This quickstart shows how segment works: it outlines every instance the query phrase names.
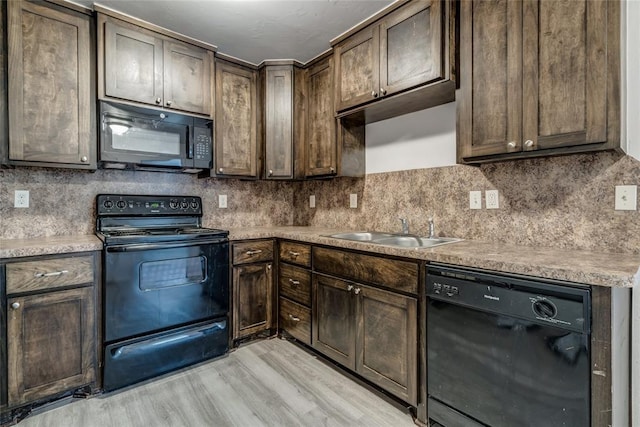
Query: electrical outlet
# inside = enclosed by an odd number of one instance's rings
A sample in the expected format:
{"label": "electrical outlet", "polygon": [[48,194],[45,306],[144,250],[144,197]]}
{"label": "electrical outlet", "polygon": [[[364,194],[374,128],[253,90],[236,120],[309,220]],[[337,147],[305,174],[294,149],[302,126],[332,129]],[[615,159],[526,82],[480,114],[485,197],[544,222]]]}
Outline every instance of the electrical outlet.
{"label": "electrical outlet", "polygon": [[620,185],[615,187],[615,210],[630,210],[634,211],[637,210],[637,185]]}
{"label": "electrical outlet", "polygon": [[497,190],[486,190],[485,193],[485,201],[486,209],[498,209],[499,207],[499,191]]}
{"label": "electrical outlet", "polygon": [[351,194],[350,195],[350,208],[357,208],[358,206],[358,199],[357,194],[353,193]]}
{"label": "electrical outlet", "polygon": [[219,195],[218,202],[218,207],[221,208],[227,208],[227,195]]}
{"label": "electrical outlet", "polygon": [[29,206],[29,191],[27,190],[15,190],[14,197],[14,207],[17,208],[28,208]]}
{"label": "electrical outlet", "polygon": [[311,208],[315,208],[316,206],[316,202],[315,195],[310,195],[309,200],[309,207]]}
{"label": "electrical outlet", "polygon": [[470,209],[481,209],[482,207],[482,192],[480,191],[470,191],[469,194],[469,205]]}

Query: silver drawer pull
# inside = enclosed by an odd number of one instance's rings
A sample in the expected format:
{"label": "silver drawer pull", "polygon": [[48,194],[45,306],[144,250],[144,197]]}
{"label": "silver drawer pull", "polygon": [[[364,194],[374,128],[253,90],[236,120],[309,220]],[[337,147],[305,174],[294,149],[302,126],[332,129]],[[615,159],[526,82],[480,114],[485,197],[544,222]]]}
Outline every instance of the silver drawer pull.
{"label": "silver drawer pull", "polygon": [[293,257],[296,257],[300,255],[300,253],[292,251],[289,251],[289,255]]}
{"label": "silver drawer pull", "polygon": [[47,277],[60,276],[60,275],[68,273],[68,270],[62,270],[60,271],[48,273],[36,273],[35,272],[34,277],[40,277],[38,278]]}
{"label": "silver drawer pull", "polygon": [[295,316],[291,314],[288,315],[289,319],[290,319],[295,322],[299,322],[301,320],[300,318]]}
{"label": "silver drawer pull", "polygon": [[296,280],[290,279],[289,278],[289,283],[294,286],[296,286],[300,285],[300,282]]}
{"label": "silver drawer pull", "polygon": [[354,291],[354,292],[356,295],[360,294],[361,290],[360,288],[356,288]]}
{"label": "silver drawer pull", "polygon": [[250,256],[262,253],[262,250],[247,250],[245,254],[249,256]]}

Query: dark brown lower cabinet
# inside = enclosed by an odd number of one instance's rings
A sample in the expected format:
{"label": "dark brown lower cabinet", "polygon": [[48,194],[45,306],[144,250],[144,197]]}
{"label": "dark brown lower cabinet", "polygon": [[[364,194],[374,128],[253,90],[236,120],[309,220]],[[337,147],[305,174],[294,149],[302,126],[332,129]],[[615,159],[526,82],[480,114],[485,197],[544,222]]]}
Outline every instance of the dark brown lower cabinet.
{"label": "dark brown lower cabinet", "polygon": [[234,340],[272,327],[272,305],[273,285],[272,262],[245,265],[234,267],[233,273],[234,289],[234,301],[233,305],[234,315]]}
{"label": "dark brown lower cabinet", "polygon": [[417,402],[417,299],[357,283],[315,274],[313,278],[313,347],[337,362],[353,370],[368,380],[414,406]]}
{"label": "dark brown lower cabinet", "polygon": [[24,296],[9,297],[7,321],[8,343],[8,399],[9,407],[17,406],[89,384],[95,382],[95,323],[94,290],[93,285],[74,289]]}

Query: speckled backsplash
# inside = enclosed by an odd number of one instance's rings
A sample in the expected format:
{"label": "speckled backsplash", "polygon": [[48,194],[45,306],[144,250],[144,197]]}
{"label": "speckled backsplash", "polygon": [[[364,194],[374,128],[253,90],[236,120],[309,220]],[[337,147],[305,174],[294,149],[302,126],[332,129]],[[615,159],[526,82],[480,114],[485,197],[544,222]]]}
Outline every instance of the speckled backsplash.
{"label": "speckled backsplash", "polygon": [[[614,211],[614,185],[629,184],[640,185],[640,163],[631,157],[608,153],[599,153],[496,163],[478,167],[456,166],[371,174],[362,179],[345,178],[302,182],[250,181],[215,179],[201,179],[185,174],[99,170],[94,173],[57,169],[20,168],[0,170],[0,239],[93,233],[95,195],[101,193],[184,195],[197,195],[204,199],[204,226],[221,228],[296,225],[358,230],[400,231],[399,217],[408,218],[412,234],[427,234],[427,217],[432,213],[439,235],[517,244],[630,253],[640,253],[640,211]],[[484,209],[476,210],[469,210],[469,190],[499,189],[499,210]],[[26,209],[13,208],[13,190],[30,190],[30,207]],[[218,209],[216,199],[219,194],[228,194],[228,209]],[[358,209],[349,209],[349,196],[352,192],[358,194]],[[316,209],[309,208],[310,194],[316,195]]]}
{"label": "speckled backsplash", "polygon": [[[319,181],[299,183],[294,195],[296,225],[323,226],[359,230],[370,230],[399,232],[401,228],[399,217],[408,218],[411,232],[424,235],[428,232],[427,219],[431,213],[434,217],[437,235],[529,245],[631,253],[640,253],[640,213],[636,211],[614,211],[615,185],[630,184],[640,185],[640,163],[631,157],[610,153],[598,153],[496,163],[479,167],[457,166],[374,174],[367,175],[364,179],[339,178],[332,181]],[[499,210],[485,210],[484,191],[488,189],[499,189]],[[469,209],[469,194],[471,190],[483,190],[483,210]],[[349,209],[349,193],[358,194],[358,209]],[[316,198],[316,209],[309,208],[309,197],[313,193]]]}
{"label": "speckled backsplash", "polygon": [[[255,226],[291,225],[293,218],[290,211],[293,200],[291,184],[269,181],[251,181],[212,179],[202,179],[186,174],[108,170],[99,170],[93,173],[89,172],[58,169],[17,168],[0,170],[0,238],[26,238],[57,235],[92,234],[95,229],[95,196],[100,193],[178,195],[193,195],[202,197],[204,211],[203,224],[208,227],[223,228]],[[14,190],[30,190],[30,207],[25,209],[13,207]],[[218,194],[226,194],[228,198],[228,209],[218,209],[217,204]]]}

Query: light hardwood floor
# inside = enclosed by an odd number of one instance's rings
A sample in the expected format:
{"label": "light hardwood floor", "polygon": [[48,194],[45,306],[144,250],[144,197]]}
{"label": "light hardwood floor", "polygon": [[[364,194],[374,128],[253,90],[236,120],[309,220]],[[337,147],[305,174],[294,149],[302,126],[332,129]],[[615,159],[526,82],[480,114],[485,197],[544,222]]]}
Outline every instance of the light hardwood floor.
{"label": "light hardwood floor", "polygon": [[120,391],[84,400],[75,400],[70,403],[29,416],[19,423],[17,427],[177,427],[252,426],[388,426],[393,427],[414,426],[411,416],[345,376],[294,344],[281,339],[269,339],[248,344],[231,353],[226,357],[206,363]]}

